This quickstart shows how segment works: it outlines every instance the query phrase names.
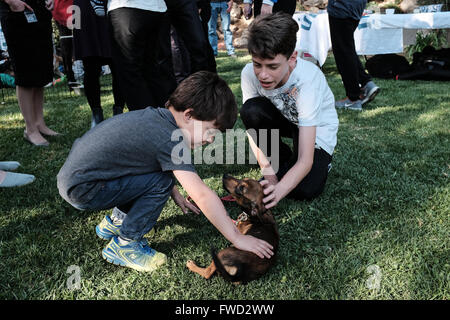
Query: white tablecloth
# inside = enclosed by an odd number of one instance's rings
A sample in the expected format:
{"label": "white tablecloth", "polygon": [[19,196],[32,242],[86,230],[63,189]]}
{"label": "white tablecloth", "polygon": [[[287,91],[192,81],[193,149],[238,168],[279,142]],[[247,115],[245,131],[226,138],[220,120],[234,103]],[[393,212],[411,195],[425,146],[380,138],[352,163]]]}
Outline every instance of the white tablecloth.
{"label": "white tablecloth", "polygon": [[385,14],[373,14],[368,16],[368,20],[369,28],[374,29],[393,29],[397,28],[406,29],[437,29],[450,28],[450,12],[437,12],[433,13],[402,14],[393,14],[389,15]]}
{"label": "white tablecloth", "polygon": [[[403,29],[427,29],[450,28],[450,12],[438,12],[434,13],[400,14],[375,14],[363,16],[357,29],[354,34],[356,51],[360,55],[369,55],[391,53],[399,53],[403,52]],[[325,62],[328,52],[331,48],[330,34],[328,20],[328,14],[325,12],[320,14],[300,13],[296,13],[293,17],[299,25],[299,31],[297,34],[297,41],[296,50],[302,53],[305,52],[313,56],[321,66]]]}

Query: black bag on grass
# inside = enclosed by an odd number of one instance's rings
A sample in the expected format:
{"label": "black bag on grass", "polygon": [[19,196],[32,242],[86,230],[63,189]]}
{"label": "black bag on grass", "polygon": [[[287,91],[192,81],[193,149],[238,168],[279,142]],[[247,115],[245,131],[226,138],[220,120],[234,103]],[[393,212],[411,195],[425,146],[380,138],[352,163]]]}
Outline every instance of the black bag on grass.
{"label": "black bag on grass", "polygon": [[430,46],[426,46],[421,52],[417,52],[413,54],[412,71],[405,73],[399,75],[397,79],[400,80],[425,80],[446,81],[450,81],[450,48],[437,50]]}
{"label": "black bag on grass", "polygon": [[412,69],[405,57],[395,54],[379,54],[373,56],[367,60],[365,66],[370,75],[375,78],[394,79],[400,74],[405,73],[412,71]]}

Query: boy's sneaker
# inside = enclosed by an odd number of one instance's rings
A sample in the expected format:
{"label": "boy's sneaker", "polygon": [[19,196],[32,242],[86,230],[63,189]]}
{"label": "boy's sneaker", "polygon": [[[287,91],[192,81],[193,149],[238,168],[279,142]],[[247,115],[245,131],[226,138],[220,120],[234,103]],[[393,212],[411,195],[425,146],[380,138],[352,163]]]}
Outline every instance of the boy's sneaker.
{"label": "boy's sneaker", "polygon": [[335,107],[339,109],[349,109],[353,110],[362,111],[362,101],[360,100],[352,101],[348,98],[344,98],[346,99],[340,100],[335,102]]}
{"label": "boy's sneaker", "polygon": [[154,271],[160,266],[167,262],[167,256],[149,247],[147,242],[145,239],[138,241],[131,241],[126,244],[120,244],[119,237],[114,237],[102,251],[102,257],[109,262],[114,264],[131,268],[139,271],[150,272]]}
{"label": "boy's sneaker", "polygon": [[120,234],[120,230],[121,224],[114,224],[111,219],[107,214],[100,223],[96,227],[96,233],[101,239],[105,240],[109,240],[115,236],[117,236]]}
{"label": "boy's sneaker", "polygon": [[380,89],[373,81],[369,81],[363,88],[361,88],[362,93],[361,102],[363,105],[367,103],[372,101],[378,93],[379,93]]}

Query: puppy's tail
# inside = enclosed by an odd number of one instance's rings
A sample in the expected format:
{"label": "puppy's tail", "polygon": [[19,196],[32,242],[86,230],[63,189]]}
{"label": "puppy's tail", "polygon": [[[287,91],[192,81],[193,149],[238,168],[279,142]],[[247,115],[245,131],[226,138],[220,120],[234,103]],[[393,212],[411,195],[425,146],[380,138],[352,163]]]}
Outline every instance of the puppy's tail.
{"label": "puppy's tail", "polygon": [[225,279],[231,282],[239,282],[241,277],[242,266],[241,263],[234,263],[233,266],[229,266],[225,267],[217,256],[216,251],[214,247],[211,247],[211,252],[212,258],[217,270]]}

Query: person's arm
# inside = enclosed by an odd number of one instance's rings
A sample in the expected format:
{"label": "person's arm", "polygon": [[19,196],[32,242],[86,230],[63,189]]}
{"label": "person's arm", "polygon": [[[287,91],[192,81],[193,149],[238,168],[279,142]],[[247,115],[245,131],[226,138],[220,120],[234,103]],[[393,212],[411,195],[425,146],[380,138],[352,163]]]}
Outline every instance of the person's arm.
{"label": "person's arm", "polygon": [[264,193],[266,196],[263,200],[267,209],[269,209],[277,205],[279,201],[289,194],[303,179],[310,171],[313,163],[315,146],[316,130],[316,126],[306,127],[301,126],[299,129],[299,139],[298,160],[277,184],[271,184],[269,179],[261,182],[264,188]]}
{"label": "person's arm", "polygon": [[34,11],[29,5],[24,2],[20,0],[4,0],[5,3],[9,6],[11,11],[14,12],[22,12],[26,9],[31,10],[29,11]]}
{"label": "person's arm", "polygon": [[173,173],[182,186],[195,202],[206,217],[219,231],[219,232],[237,248],[243,250],[253,252],[261,258],[265,257],[270,258],[273,254],[273,247],[265,241],[256,238],[248,235],[241,234],[227,213],[221,201],[215,192],[212,191],[201,179],[196,173],[188,171],[174,170]]}
{"label": "person's arm", "polygon": [[261,8],[261,15],[271,14],[273,10],[273,5],[278,1],[276,0],[272,0],[274,1],[268,0],[263,0],[263,2]]}

